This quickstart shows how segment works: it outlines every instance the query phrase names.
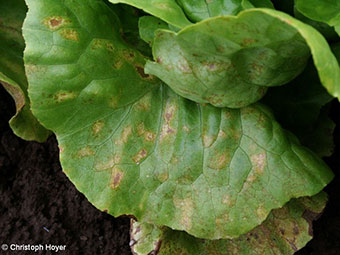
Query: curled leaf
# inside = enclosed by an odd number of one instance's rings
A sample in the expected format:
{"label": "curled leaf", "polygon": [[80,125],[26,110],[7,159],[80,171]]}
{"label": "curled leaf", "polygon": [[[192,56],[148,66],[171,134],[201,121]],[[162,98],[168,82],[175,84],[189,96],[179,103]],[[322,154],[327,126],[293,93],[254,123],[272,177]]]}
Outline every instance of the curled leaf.
{"label": "curled leaf", "polygon": [[[322,211],[327,201],[327,197],[325,193],[321,193],[313,197],[307,198],[295,199],[286,204],[283,208],[273,210],[266,220],[262,224],[246,234],[232,240],[204,240],[195,238],[185,233],[157,227],[146,223],[133,223],[131,233],[138,232],[138,240],[132,239],[135,247],[144,247],[144,249],[136,250],[132,249],[136,255],[145,255],[149,254],[158,255],[216,255],[291,255],[306,245],[306,243],[312,239],[312,222]],[[149,245],[149,250],[145,249]]]}
{"label": "curled leaf", "polygon": [[176,33],[166,30],[159,30],[154,41],[153,48],[154,62],[148,61],[145,69],[146,73],[156,75],[172,88],[175,92],[184,97],[199,103],[209,103],[215,106],[222,107],[239,108],[255,102],[263,97],[268,87],[282,85],[290,81],[303,71],[311,52],[322,84],[330,94],[336,97],[340,96],[340,71],[338,63],[327,42],[318,31],[284,13],[268,9],[252,9],[241,12],[237,17],[227,16],[211,18],[187,27]]}
{"label": "curled leaf", "polygon": [[11,128],[16,135],[26,140],[35,140],[41,142],[45,141],[50,133],[50,132],[41,126],[31,112],[29,99],[27,95],[27,83],[23,60],[23,52],[25,45],[22,36],[21,27],[25,17],[27,9],[24,0],[16,0],[10,1],[0,0],[0,78],[0,82],[13,98],[15,100],[16,108],[16,113],[11,119],[9,123]]}
{"label": "curled leaf", "polygon": [[179,28],[182,28],[188,25],[192,24],[187,18],[183,11],[176,1],[170,0],[109,0],[110,2],[115,3],[123,3],[128,4],[135,7],[143,10],[146,12],[151,14],[156,17],[161,19],[167,23]]}

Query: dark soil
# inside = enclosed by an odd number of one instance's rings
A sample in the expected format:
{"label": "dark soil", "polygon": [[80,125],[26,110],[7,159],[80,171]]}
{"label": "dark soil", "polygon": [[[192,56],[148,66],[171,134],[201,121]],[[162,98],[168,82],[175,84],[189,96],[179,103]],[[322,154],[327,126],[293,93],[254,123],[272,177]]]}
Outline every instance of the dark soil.
{"label": "dark soil", "polygon": [[[46,143],[27,142],[20,139],[13,134],[8,126],[8,120],[14,113],[14,102],[0,85],[0,244],[49,244],[66,245],[66,251],[56,254],[95,255],[131,255],[129,247],[129,219],[125,218],[116,219],[94,208],[82,194],[78,192],[61,170],[58,158],[58,149],[55,137],[50,137]],[[326,189],[329,195],[329,202],[324,213],[314,225],[314,239],[302,250],[297,254],[302,255],[340,255],[340,249],[340,184],[340,180],[338,176]],[[338,147],[335,154],[327,160],[332,169],[339,175],[340,156]],[[340,108],[338,103],[334,103],[332,115],[340,128]],[[5,252],[0,250],[0,254],[55,254],[45,251],[36,253],[32,252]],[[337,128],[335,135],[336,144],[340,144],[339,128]]]}
{"label": "dark soil", "polygon": [[[46,143],[27,142],[20,139],[13,134],[8,125],[8,121],[15,111],[15,107],[12,99],[0,84],[0,254],[15,254],[26,255],[37,254],[98,255],[132,255],[129,246],[129,218],[115,218],[98,210],[88,202],[84,195],[78,192],[62,171],[59,162],[57,143],[55,137],[50,137]],[[37,252],[17,251],[5,252],[1,250],[1,244],[47,244],[66,245],[66,250],[56,253],[47,251]]]}

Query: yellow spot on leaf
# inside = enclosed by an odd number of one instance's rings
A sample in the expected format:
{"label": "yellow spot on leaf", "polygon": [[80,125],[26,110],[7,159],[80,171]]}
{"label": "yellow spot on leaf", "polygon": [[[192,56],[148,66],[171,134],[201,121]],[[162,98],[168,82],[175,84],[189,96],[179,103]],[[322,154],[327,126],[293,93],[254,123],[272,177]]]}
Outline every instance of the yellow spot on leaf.
{"label": "yellow spot on leaf", "polygon": [[91,43],[91,49],[93,50],[100,49],[104,49],[110,52],[114,52],[115,50],[114,44],[109,40],[105,39],[101,39],[95,38],[97,39],[93,39]]}
{"label": "yellow spot on leaf", "polygon": [[190,230],[192,227],[192,219],[194,211],[193,202],[191,198],[179,199],[174,198],[173,201],[175,206],[180,212],[180,223],[184,228],[186,230]]}
{"label": "yellow spot on leaf", "polygon": [[120,138],[115,141],[115,144],[118,145],[122,145],[127,143],[128,139],[132,132],[132,129],[130,125],[125,127],[124,128]]}
{"label": "yellow spot on leaf", "polygon": [[92,147],[87,146],[78,151],[77,156],[80,158],[91,156],[92,156],[96,153],[90,148]]}
{"label": "yellow spot on leaf", "polygon": [[229,220],[229,214],[226,213],[222,215],[218,217],[217,217],[215,221],[216,227],[221,233],[224,233],[225,232],[224,229],[226,225]]}
{"label": "yellow spot on leaf", "polygon": [[209,159],[209,166],[210,168],[218,170],[223,168],[227,167],[231,159],[230,157],[230,153],[229,153],[226,151],[220,153],[216,151],[215,152],[215,153],[210,156]]}
{"label": "yellow spot on leaf", "polygon": [[229,195],[225,195],[223,198],[222,203],[228,206],[229,207],[230,207],[234,204],[235,200],[230,197]]}
{"label": "yellow spot on leaf", "polygon": [[190,131],[189,127],[185,126],[183,126],[183,130],[187,133],[191,132]]}
{"label": "yellow spot on leaf", "polygon": [[99,120],[95,122],[92,127],[92,132],[95,137],[100,131],[101,131],[104,126],[104,121],[100,120]]}
{"label": "yellow spot on leaf", "polygon": [[203,143],[204,147],[205,147],[207,148],[211,146],[215,139],[213,136],[205,135],[203,137]]}
{"label": "yellow spot on leaf", "polygon": [[152,132],[148,131],[146,131],[144,135],[144,139],[149,142],[151,142],[155,140],[156,136],[156,134]]}
{"label": "yellow spot on leaf", "polygon": [[266,165],[266,154],[264,153],[259,153],[261,154],[256,154],[251,156],[251,162],[253,166],[254,171],[255,169],[256,174],[262,174],[264,173],[264,169]]}
{"label": "yellow spot on leaf", "polygon": [[145,132],[144,123],[142,122],[138,124],[137,127],[137,134],[138,136],[142,136]]}
{"label": "yellow spot on leaf", "polygon": [[222,130],[220,130],[218,134],[218,137],[223,138],[225,138],[227,136],[225,132]]}
{"label": "yellow spot on leaf", "polygon": [[151,93],[148,93],[138,101],[135,106],[135,109],[139,111],[145,111],[145,112],[150,110],[151,106],[151,99],[152,101]]}
{"label": "yellow spot on leaf", "polygon": [[169,176],[168,172],[162,172],[164,173],[159,173],[157,176],[158,178],[162,183],[168,180]]}
{"label": "yellow spot on leaf", "polygon": [[71,100],[77,97],[76,93],[72,92],[63,91],[59,91],[58,93],[53,96],[54,100],[59,103],[60,103],[70,100]]}
{"label": "yellow spot on leaf", "polygon": [[76,30],[72,29],[64,29],[60,31],[60,35],[66,39],[69,40],[75,41],[79,41],[79,34]]}
{"label": "yellow spot on leaf", "polygon": [[256,213],[257,215],[260,219],[264,219],[266,218],[268,213],[267,213],[266,209],[261,206],[257,209]]}
{"label": "yellow spot on leaf", "polygon": [[115,69],[121,69],[122,65],[123,67],[124,61],[120,59],[121,60],[117,60],[113,63],[112,67]]}

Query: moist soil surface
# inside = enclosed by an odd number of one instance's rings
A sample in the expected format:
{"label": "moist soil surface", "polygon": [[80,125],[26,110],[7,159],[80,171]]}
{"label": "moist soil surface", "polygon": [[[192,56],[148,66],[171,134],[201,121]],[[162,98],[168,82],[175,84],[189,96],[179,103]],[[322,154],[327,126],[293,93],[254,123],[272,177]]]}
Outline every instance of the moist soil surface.
{"label": "moist soil surface", "polygon": [[[59,162],[57,142],[53,135],[45,143],[27,142],[22,140],[14,135],[8,125],[8,121],[15,111],[15,106],[11,98],[0,85],[0,244],[39,244],[66,245],[65,250],[57,253],[46,251],[35,252],[19,251],[4,251],[0,249],[0,254],[19,254],[28,255],[35,254],[116,255],[131,255],[129,244],[129,221],[127,217],[115,218],[98,210],[88,202],[84,195],[78,192],[62,171]],[[331,184],[327,186],[326,191],[329,195],[329,202],[323,214],[314,224],[314,239],[303,249],[298,252],[299,255],[340,255],[340,249],[340,181],[339,174],[340,156],[340,105],[334,101],[331,115],[338,126],[335,132],[335,143],[338,145],[333,156],[325,160],[337,175]]]}

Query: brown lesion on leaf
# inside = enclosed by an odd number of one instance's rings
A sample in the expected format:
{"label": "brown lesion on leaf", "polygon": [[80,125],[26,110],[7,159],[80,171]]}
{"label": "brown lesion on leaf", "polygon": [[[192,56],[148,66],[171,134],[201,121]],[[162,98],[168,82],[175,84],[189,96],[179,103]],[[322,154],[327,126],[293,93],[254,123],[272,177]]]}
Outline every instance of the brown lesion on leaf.
{"label": "brown lesion on leaf", "polygon": [[92,126],[92,134],[93,136],[97,136],[102,129],[103,129],[104,125],[105,125],[103,120],[99,120],[95,122]]}
{"label": "brown lesion on leaf", "polygon": [[141,161],[146,158],[147,154],[148,154],[147,150],[143,148],[143,149],[140,150],[137,154],[133,156],[133,160],[136,164],[140,164]]}
{"label": "brown lesion on leaf", "polygon": [[96,38],[92,40],[91,45],[91,49],[93,50],[100,49],[104,49],[110,52],[115,52],[115,47],[111,40]]}
{"label": "brown lesion on leaf", "polygon": [[160,141],[162,141],[167,137],[172,134],[174,134],[178,131],[172,125],[174,121],[175,115],[175,113],[177,109],[176,105],[172,102],[168,101],[165,108],[163,116],[163,120],[164,119],[160,134]]}
{"label": "brown lesion on leaf", "polygon": [[163,63],[163,59],[161,57],[157,57],[156,59],[156,63],[162,64]]}
{"label": "brown lesion on leaf", "polygon": [[119,168],[115,167],[112,170],[111,187],[113,189],[117,189],[120,185],[121,181],[123,180],[124,174]]}
{"label": "brown lesion on leaf", "polygon": [[136,72],[137,72],[139,76],[143,79],[151,80],[154,79],[154,76],[147,74],[144,72],[144,67],[139,65],[135,65]]}
{"label": "brown lesion on leaf", "polygon": [[77,94],[73,92],[69,91],[64,91],[62,90],[57,93],[53,95],[53,99],[58,103],[60,103],[71,100],[77,97]]}
{"label": "brown lesion on leaf", "polygon": [[60,30],[59,34],[64,38],[68,40],[75,41],[79,41],[79,35],[78,31],[77,31],[73,29],[63,29],[61,30]]}
{"label": "brown lesion on leaf", "polygon": [[190,74],[192,73],[192,69],[191,69],[190,65],[186,59],[187,58],[182,57],[178,62],[177,64],[177,68],[184,74]]}
{"label": "brown lesion on leaf", "polygon": [[121,50],[122,57],[128,61],[129,62],[134,62],[136,57],[136,52],[134,50],[130,49],[125,49]]}
{"label": "brown lesion on leaf", "polygon": [[61,16],[54,16],[50,17],[47,17],[47,18],[43,20],[43,24],[49,28],[51,30],[56,30],[61,27],[65,25],[70,23],[71,22],[67,19]]}
{"label": "brown lesion on leaf", "polygon": [[78,158],[82,158],[86,157],[93,156],[95,153],[90,146],[85,146],[87,147],[84,147],[78,151],[77,156]]}
{"label": "brown lesion on leaf", "polygon": [[253,44],[257,42],[258,42],[258,40],[253,38],[244,38],[242,41],[241,46],[246,47],[252,46],[252,44]]}
{"label": "brown lesion on leaf", "polygon": [[145,129],[144,124],[143,122],[142,122],[137,125],[137,134],[139,137],[143,136],[144,140],[148,142],[151,142],[155,140],[156,136],[156,134],[152,132]]}
{"label": "brown lesion on leaf", "polygon": [[114,141],[116,142],[113,142],[117,145],[122,145],[127,143],[129,137],[132,133],[132,129],[131,125],[127,125],[129,126],[124,127],[122,132],[120,138]]}

